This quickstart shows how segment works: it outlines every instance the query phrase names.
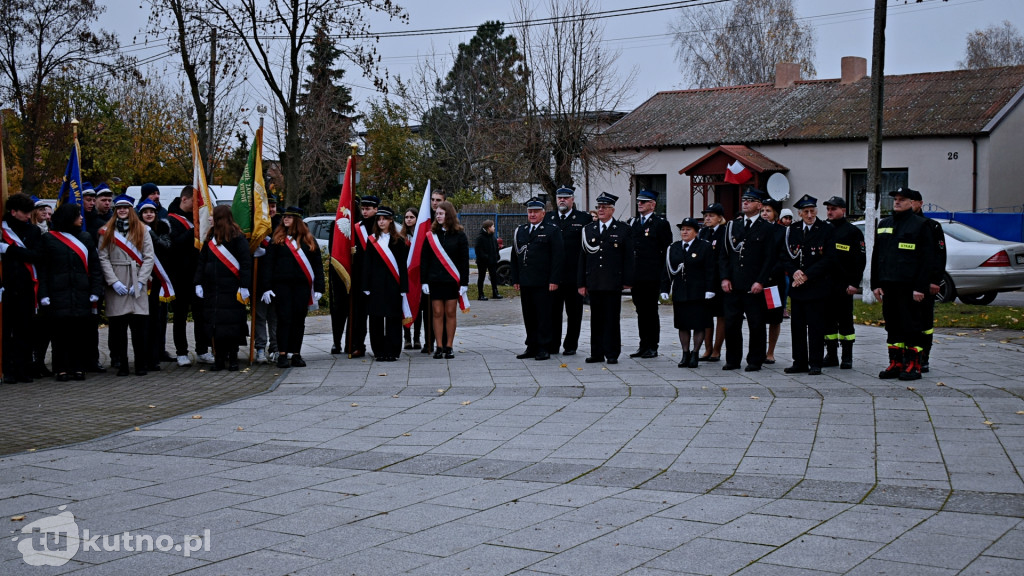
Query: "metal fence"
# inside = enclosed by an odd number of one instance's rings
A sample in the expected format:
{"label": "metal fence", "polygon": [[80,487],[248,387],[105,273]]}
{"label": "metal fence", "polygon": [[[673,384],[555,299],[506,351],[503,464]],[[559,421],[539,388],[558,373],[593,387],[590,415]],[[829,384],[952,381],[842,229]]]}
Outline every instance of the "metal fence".
{"label": "metal fence", "polygon": [[467,205],[459,215],[459,220],[465,229],[470,245],[470,258],[475,260],[475,251],[473,247],[482,229],[483,221],[492,220],[495,224],[495,233],[499,241],[499,247],[507,246],[511,240],[513,232],[518,226],[527,222],[525,209],[522,205],[500,204],[498,205]]}

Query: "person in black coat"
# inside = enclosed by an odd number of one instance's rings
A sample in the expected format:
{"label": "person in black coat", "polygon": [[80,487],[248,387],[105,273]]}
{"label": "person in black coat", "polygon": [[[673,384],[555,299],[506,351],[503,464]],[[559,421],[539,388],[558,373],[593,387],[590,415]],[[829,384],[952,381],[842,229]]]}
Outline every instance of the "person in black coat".
{"label": "person in black coat", "polygon": [[[823,362],[823,367],[838,366],[842,369],[852,369],[852,349],[856,338],[853,320],[853,305],[854,295],[861,292],[861,285],[866,264],[865,242],[862,231],[848,221],[846,217],[847,205],[845,199],[838,197],[833,197],[823,203],[827,209],[828,221],[834,229],[832,244],[836,260],[826,304],[825,327],[825,341],[826,351]],[[842,359],[837,358],[837,350],[841,345]]]}
{"label": "person in black coat", "polygon": [[[712,362],[719,362],[725,335],[723,296],[718,267],[716,263],[714,274],[714,288],[715,296],[707,303],[713,319],[713,325],[705,330],[704,344],[705,348],[705,354],[699,357],[699,361]],[[726,224],[723,206],[719,203],[712,203],[702,211],[703,219],[703,226],[698,234],[698,238],[710,243],[717,262],[720,250],[724,247]]]}
{"label": "person in black coat", "polygon": [[[558,287],[564,255],[561,231],[554,225],[544,219],[544,202],[535,197],[526,203],[528,218],[528,223],[518,227],[513,234],[513,249],[511,259],[511,271],[513,287],[522,295],[521,303],[526,333],[526,350],[516,357],[520,359],[532,358],[543,360],[550,358],[551,338],[551,295]],[[557,340],[553,346],[558,347]]]}
{"label": "person in black coat", "polygon": [[37,306],[38,250],[42,235],[40,229],[29,222],[31,213],[34,209],[34,203],[28,195],[19,193],[8,198],[5,207],[7,212],[3,218],[3,233],[0,251],[2,255],[3,285],[3,374],[5,383],[31,383],[33,379],[30,373],[34,332],[33,316]]}
{"label": "person in black coat", "polygon": [[[705,336],[705,329],[711,325],[712,317],[708,303],[714,296],[715,269],[717,265],[716,255],[709,242],[696,238],[701,225],[695,218],[686,218],[678,226],[681,240],[672,244],[668,250],[662,271],[661,298],[667,300],[672,297],[674,316],[674,325],[678,332],[683,355],[677,367],[698,368],[700,348]],[[694,349],[690,350],[691,331]]]}
{"label": "person in black coat", "polygon": [[394,223],[394,212],[390,207],[380,206],[377,212],[377,216],[365,255],[362,289],[368,303],[370,344],[377,361],[388,362],[397,361],[401,354],[402,346],[402,322],[407,314],[411,316],[406,297],[408,290],[407,262],[409,247]]}
{"label": "person in black coat", "polygon": [[498,291],[498,281],[496,276],[498,261],[500,260],[499,251],[495,230],[495,223],[491,220],[484,220],[475,242],[475,251],[478,274],[478,301],[485,301],[489,300],[484,294],[485,275],[490,274],[493,299],[502,299]]}
{"label": "person in black coat", "polygon": [[660,271],[665,259],[666,250],[672,242],[672,234],[668,221],[654,212],[656,206],[657,194],[643,189],[637,195],[638,216],[631,220],[630,225],[636,257],[636,273],[631,291],[631,296],[636,310],[639,336],[639,348],[629,357],[653,358],[657,356],[660,337],[659,298],[661,279]]}
{"label": "person in black coat", "polygon": [[[403,326],[405,344],[403,348],[409,350],[421,348],[421,330],[424,323],[423,305],[420,305],[418,310],[413,311],[414,318],[410,326]],[[410,207],[405,211],[404,218],[404,224],[401,233],[407,246],[411,249],[411,244],[415,230],[416,223],[418,219],[418,208],[414,207]]]}
{"label": "person in black coat", "polygon": [[621,297],[623,289],[631,288],[634,276],[635,256],[630,226],[613,218],[617,196],[605,193],[597,198],[599,220],[587,225],[583,232],[577,278],[578,293],[582,296],[590,296],[592,353],[584,362],[593,363],[605,361],[609,364],[617,364],[621,346]]}
{"label": "person in black coat", "polygon": [[912,205],[915,214],[924,217],[931,231],[933,248],[928,273],[930,281],[929,292],[920,304],[921,309],[920,313],[924,324],[922,328],[923,343],[920,358],[920,373],[926,373],[930,371],[930,354],[934,339],[934,321],[935,297],[938,293],[945,274],[945,268],[947,259],[944,230],[937,220],[924,216],[922,210],[923,200],[913,200]]}
{"label": "person in black coat", "polygon": [[261,285],[271,287],[261,295],[261,300],[268,304],[273,303],[277,310],[278,367],[302,367],[307,366],[300,354],[304,335],[304,325],[308,310],[312,307],[316,307],[325,289],[325,283],[321,255],[317,242],[302,219],[303,214],[300,208],[290,205],[282,214],[282,220],[275,230],[260,272]]}
{"label": "person in black coat", "polygon": [[799,210],[800,221],[794,223],[787,229],[782,257],[786,271],[792,279],[790,297],[792,301],[791,324],[792,335],[793,365],[785,369],[786,373],[807,373],[811,375],[821,375],[825,337],[825,309],[835,263],[833,238],[834,228],[817,217],[817,199],[806,194],[793,205]]}
{"label": "person in black coat", "polygon": [[[203,301],[206,332],[211,337],[215,353],[212,371],[222,370],[227,362],[229,370],[238,371],[237,351],[247,334],[247,315],[245,301],[249,300],[252,283],[252,260],[248,242],[233,218],[230,206],[222,205],[214,207],[212,227],[200,253],[193,282],[196,296]],[[223,258],[217,256],[214,252],[219,252]]]}
{"label": "person in black coat", "polygon": [[[421,257],[421,271],[422,293],[430,296],[432,310],[433,334],[437,341],[433,358],[454,358],[453,345],[456,323],[456,312],[460,298],[465,301],[468,290],[469,272],[468,240],[458,219],[454,206],[449,201],[442,201],[435,211],[436,215],[431,228],[432,237],[428,238]],[[444,259],[439,251],[448,258]]]}
{"label": "person in black coat", "polygon": [[[784,317],[785,306],[782,305],[769,309],[766,297],[764,316],[768,332],[767,346],[765,364],[775,364],[775,350],[781,331],[781,327]],[[782,250],[787,228],[782,226],[779,222],[779,215],[782,208],[782,202],[768,197],[762,205],[761,217],[765,220],[774,224],[776,251]],[[770,273],[768,284],[764,287],[766,292],[775,287],[781,296],[786,293],[787,276],[781,255],[776,260],[776,265]]]}
{"label": "person in black coat", "polygon": [[726,361],[722,370],[738,370],[743,353],[742,324],[745,316],[749,333],[749,344],[746,371],[757,371],[761,369],[766,357],[766,326],[764,318],[764,288],[768,283],[777,258],[774,225],[760,217],[760,210],[767,193],[749,187],[741,199],[742,215],[729,222],[726,229],[723,248],[719,252],[719,271],[724,298],[723,303],[726,328]]}
{"label": "person in black coat", "polygon": [[39,280],[40,310],[46,321],[58,327],[53,333],[52,342],[53,371],[58,381],[83,380],[93,352],[83,345],[80,336],[94,326],[95,305],[105,290],[104,282],[98,255],[90,235],[82,230],[82,219],[80,206],[76,204],[64,204],[56,210],[51,220],[50,232],[42,236],[39,253],[41,262]]}
{"label": "person in black coat", "polygon": [[169,224],[166,220],[158,220],[157,215],[157,205],[148,199],[141,202],[135,207],[143,223],[148,227],[154,250],[154,267],[149,288],[149,315],[147,323],[147,342],[150,348],[150,358],[149,371],[161,371],[160,362],[174,360],[166,353],[167,306],[174,298],[174,286],[166,267],[173,258],[171,251],[172,243]]}
{"label": "person in black coat", "polygon": [[372,233],[380,200],[377,196],[367,195],[360,199],[361,220],[353,226],[355,252],[352,257],[352,278],[355,285],[350,296],[352,300],[352,316],[349,320],[352,324],[348,346],[350,358],[359,358],[365,356],[365,344],[367,331],[368,313],[366,299],[359,287],[361,283],[362,267],[365,261],[366,243],[368,238]]}
{"label": "person in black coat", "polygon": [[[562,343],[563,355],[574,355],[577,351],[583,315],[584,298],[578,293],[577,278],[583,228],[594,221],[590,214],[574,209],[574,189],[563,187],[556,191],[557,210],[549,211],[545,217],[546,221],[558,227],[561,233],[564,255],[558,287],[552,294],[552,336],[548,353],[558,354],[560,340]],[[566,316],[565,337],[562,341],[562,324],[563,308]]]}
{"label": "person in black coat", "polygon": [[205,322],[203,316],[203,307],[191,289],[197,266],[200,251],[196,246],[196,236],[193,218],[194,189],[190,186],[182,188],[180,196],[171,203],[168,209],[168,221],[170,225],[171,248],[168,261],[161,260],[170,275],[172,284],[176,289],[175,299],[170,303],[173,314],[173,326],[172,331],[177,364],[182,367],[191,365],[191,360],[188,355],[189,345],[187,335],[189,312],[192,316],[194,347],[197,358],[202,362],[213,363],[213,358],[209,351],[210,347],[210,336],[205,333]]}

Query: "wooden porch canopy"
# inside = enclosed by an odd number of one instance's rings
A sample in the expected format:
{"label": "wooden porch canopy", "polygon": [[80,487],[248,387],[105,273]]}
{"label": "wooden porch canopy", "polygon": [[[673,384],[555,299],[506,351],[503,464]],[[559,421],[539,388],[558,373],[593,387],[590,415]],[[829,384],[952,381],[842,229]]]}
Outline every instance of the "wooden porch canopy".
{"label": "wooden porch canopy", "polygon": [[[700,158],[678,172],[690,177],[690,214],[695,215],[695,197],[699,194],[702,198],[697,211],[701,211],[711,203],[718,202],[722,204],[727,219],[731,219],[739,213],[741,191],[751,186],[763,191],[771,174],[789,172],[788,168],[775,162],[762,154],[744,145],[719,145]],[[741,162],[753,175],[750,180],[740,185],[725,182],[725,175],[728,165],[735,161]]]}

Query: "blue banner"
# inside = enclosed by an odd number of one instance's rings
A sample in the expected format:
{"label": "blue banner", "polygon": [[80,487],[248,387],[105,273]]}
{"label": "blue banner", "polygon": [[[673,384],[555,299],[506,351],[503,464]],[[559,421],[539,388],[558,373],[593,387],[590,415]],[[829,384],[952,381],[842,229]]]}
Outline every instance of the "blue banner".
{"label": "blue banner", "polygon": [[74,142],[58,196],[57,206],[70,202],[77,204],[81,207],[82,219],[82,230],[86,229],[84,204],[82,194],[79,153],[79,147],[77,139]]}

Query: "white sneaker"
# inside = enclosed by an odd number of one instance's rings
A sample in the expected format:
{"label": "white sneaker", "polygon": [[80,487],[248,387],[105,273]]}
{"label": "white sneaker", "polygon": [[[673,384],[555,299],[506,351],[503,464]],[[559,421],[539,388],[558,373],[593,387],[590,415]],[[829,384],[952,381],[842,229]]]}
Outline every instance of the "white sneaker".
{"label": "white sneaker", "polygon": [[215,360],[213,355],[209,352],[203,354],[197,355],[198,362],[208,364],[212,364]]}
{"label": "white sneaker", "polygon": [[277,362],[275,361],[277,360],[279,353],[275,351],[274,352],[270,352],[267,357],[267,361],[271,363]]}
{"label": "white sneaker", "polygon": [[266,363],[267,359],[266,352],[261,349],[256,351],[255,362],[261,364]]}
{"label": "white sneaker", "polygon": [[178,355],[177,358],[177,363],[179,367],[187,367],[193,365],[188,355]]}

